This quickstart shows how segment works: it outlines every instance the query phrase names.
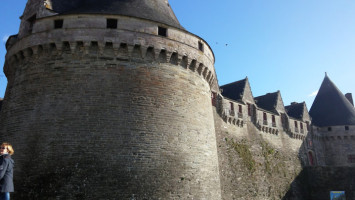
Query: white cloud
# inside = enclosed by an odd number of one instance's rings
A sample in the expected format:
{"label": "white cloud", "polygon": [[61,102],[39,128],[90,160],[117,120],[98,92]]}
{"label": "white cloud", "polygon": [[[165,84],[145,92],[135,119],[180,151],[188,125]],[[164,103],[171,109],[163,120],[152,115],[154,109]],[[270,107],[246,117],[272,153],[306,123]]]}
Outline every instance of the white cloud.
{"label": "white cloud", "polygon": [[5,35],[4,37],[3,35],[2,41],[5,42],[8,40],[9,36],[10,35]]}
{"label": "white cloud", "polygon": [[316,96],[318,94],[318,90],[316,91],[315,91],[308,95],[310,97]]}

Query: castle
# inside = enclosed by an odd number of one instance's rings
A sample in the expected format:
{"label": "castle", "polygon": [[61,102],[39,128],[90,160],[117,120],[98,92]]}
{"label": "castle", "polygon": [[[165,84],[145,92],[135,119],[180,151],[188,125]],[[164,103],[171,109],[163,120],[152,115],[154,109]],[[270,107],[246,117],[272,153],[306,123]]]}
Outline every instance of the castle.
{"label": "castle", "polygon": [[[4,68],[8,83],[4,99],[0,101],[0,140],[10,141],[16,148],[15,199],[224,199],[305,199],[311,196],[300,187],[296,180],[303,168],[308,166],[339,167],[355,167],[355,111],[350,93],[344,96],[326,75],[309,113],[304,102],[284,106],[280,91],[257,97],[253,97],[248,78],[219,87],[214,66],[214,54],[206,41],[184,29],[175,16],[168,2],[164,0],[71,0],[29,0],[22,17],[19,33],[10,37],[6,44],[7,53]],[[330,191],[319,191],[326,194]]]}

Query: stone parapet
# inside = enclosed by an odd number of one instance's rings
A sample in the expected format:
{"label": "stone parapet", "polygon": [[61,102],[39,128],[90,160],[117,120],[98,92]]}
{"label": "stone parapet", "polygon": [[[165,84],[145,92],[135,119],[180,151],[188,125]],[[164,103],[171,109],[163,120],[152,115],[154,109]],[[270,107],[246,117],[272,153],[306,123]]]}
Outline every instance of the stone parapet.
{"label": "stone parapet", "polygon": [[[92,52],[98,52],[98,56],[103,56],[121,60],[140,60],[147,62],[171,63],[191,70],[202,76],[211,85],[217,85],[216,74],[214,68],[214,58],[213,53],[208,44],[198,37],[183,30],[164,26],[167,30],[167,37],[158,35],[158,27],[161,25],[149,21],[122,16],[88,15],[76,16],[78,15],[66,15],[64,16],[57,16],[40,19],[35,23],[31,34],[20,39],[8,49],[7,60],[14,61],[20,61],[33,55],[60,54],[64,51],[69,51],[73,54],[79,53],[84,55],[88,55]],[[117,20],[117,29],[112,29],[106,28],[106,20],[113,18]],[[63,20],[63,27],[59,29],[54,28],[54,20]],[[10,69],[5,69],[6,72]]]}

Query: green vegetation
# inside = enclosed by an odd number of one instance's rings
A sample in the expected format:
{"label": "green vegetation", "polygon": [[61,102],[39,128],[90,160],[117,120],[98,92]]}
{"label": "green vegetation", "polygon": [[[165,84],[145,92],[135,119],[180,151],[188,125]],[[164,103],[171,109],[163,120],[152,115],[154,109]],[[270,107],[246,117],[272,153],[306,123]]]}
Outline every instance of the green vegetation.
{"label": "green vegetation", "polygon": [[256,163],[254,159],[250,150],[249,151],[250,147],[247,143],[246,140],[243,140],[239,142],[235,142],[234,140],[228,140],[226,137],[226,142],[238,153],[243,162],[243,163],[248,170],[252,173],[254,173],[256,170]]}

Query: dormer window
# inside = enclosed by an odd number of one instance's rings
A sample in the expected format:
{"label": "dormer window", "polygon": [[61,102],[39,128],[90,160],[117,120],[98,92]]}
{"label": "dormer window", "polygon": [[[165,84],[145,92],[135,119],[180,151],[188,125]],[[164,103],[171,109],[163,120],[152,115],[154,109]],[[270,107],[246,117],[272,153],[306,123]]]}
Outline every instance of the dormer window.
{"label": "dormer window", "polygon": [[117,25],[118,21],[117,19],[107,19],[107,28],[112,29],[117,29]]}
{"label": "dormer window", "polygon": [[160,36],[167,37],[167,28],[162,27],[158,27],[158,35]]}
{"label": "dormer window", "polygon": [[55,29],[59,29],[63,28],[63,19],[57,19],[59,20],[55,20],[54,23],[54,27]]}
{"label": "dormer window", "polygon": [[332,131],[332,127],[328,127],[328,131]]}
{"label": "dormer window", "polygon": [[345,126],[345,130],[348,131],[349,130],[349,126]]}
{"label": "dormer window", "polygon": [[204,52],[204,45],[200,40],[198,43],[198,47],[200,51]]}

